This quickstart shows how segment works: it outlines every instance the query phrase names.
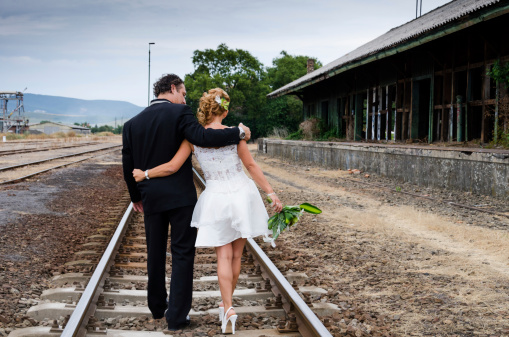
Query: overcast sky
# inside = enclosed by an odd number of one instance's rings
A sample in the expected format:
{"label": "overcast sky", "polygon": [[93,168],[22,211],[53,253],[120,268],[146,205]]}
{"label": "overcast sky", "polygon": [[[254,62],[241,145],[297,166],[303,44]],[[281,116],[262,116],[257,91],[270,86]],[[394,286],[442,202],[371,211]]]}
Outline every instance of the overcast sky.
{"label": "overcast sky", "polygon": [[[165,73],[173,72],[183,77],[194,70],[191,58],[194,50],[214,49],[221,43],[226,43],[230,48],[247,50],[266,66],[283,50],[293,55],[306,55],[318,58],[324,65],[395,27],[403,24],[415,18],[416,0],[264,0],[242,1],[224,0],[220,1],[184,0],[175,1],[151,0],[2,0],[0,10],[0,91],[21,91],[27,86],[26,92],[86,99],[107,99],[127,101],[142,106],[148,103],[148,42],[156,42],[151,48],[151,82]],[[422,9],[423,14],[450,1],[444,0],[423,0]]]}

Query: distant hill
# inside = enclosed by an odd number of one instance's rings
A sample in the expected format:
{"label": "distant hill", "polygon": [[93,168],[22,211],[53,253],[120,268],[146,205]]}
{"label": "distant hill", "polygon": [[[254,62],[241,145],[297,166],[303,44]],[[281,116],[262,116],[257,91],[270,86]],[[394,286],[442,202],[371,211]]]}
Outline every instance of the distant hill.
{"label": "distant hill", "polygon": [[117,125],[128,120],[143,110],[145,107],[140,107],[125,101],[101,100],[87,100],[55,96],[32,94],[24,94],[24,106],[25,114],[28,118],[31,124],[46,120],[68,124],[88,122],[91,125],[113,125],[116,119]]}

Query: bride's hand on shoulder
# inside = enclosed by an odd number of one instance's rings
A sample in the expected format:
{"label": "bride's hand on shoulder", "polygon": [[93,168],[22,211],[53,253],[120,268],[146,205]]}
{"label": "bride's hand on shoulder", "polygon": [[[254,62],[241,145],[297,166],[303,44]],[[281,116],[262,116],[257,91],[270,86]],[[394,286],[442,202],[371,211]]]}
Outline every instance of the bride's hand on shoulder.
{"label": "bride's hand on shoulder", "polygon": [[134,169],[133,172],[133,176],[136,182],[140,182],[144,180],[145,178],[145,176],[144,171],[143,171],[139,169]]}

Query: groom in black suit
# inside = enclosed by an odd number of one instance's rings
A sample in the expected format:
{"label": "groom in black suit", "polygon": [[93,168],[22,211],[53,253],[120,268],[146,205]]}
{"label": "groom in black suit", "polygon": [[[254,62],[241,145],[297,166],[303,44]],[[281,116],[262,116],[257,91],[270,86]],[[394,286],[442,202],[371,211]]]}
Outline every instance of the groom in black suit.
{"label": "groom in black suit", "polygon": [[[165,316],[170,330],[176,330],[190,324],[186,318],[191,308],[196,235],[198,231],[190,226],[193,210],[197,200],[196,190],[193,181],[191,156],[179,171],[169,176],[152,180],[147,176],[143,182],[136,183],[132,174],[134,168],[146,170],[170,161],[176,153],[184,139],[200,147],[219,147],[238,143],[242,139],[250,139],[250,130],[241,124],[237,127],[221,130],[205,129],[197,121],[185,100],[186,90],[183,81],[176,75],[171,74],[161,77],[154,85],[154,93],[157,99],[151,101],[150,106],[124,124],[122,158],[124,176],[135,211],[144,212],[147,249],[148,289],[148,306],[155,320]],[[169,302],[166,302],[167,294],[165,285],[166,269],[166,258],[169,224],[171,224],[170,236],[171,240],[172,267]]]}

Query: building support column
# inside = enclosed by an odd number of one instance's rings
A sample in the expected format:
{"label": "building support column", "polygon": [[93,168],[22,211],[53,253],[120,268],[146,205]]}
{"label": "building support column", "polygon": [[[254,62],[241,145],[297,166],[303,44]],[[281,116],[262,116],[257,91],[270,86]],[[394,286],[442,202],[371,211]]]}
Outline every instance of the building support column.
{"label": "building support column", "polygon": [[386,110],[385,128],[386,132],[386,141],[392,140],[392,136],[391,132],[392,128],[391,129],[392,123],[392,105],[391,94],[391,90],[389,85],[387,85],[386,88],[385,102]]}
{"label": "building support column", "polygon": [[394,140],[396,141],[400,139],[401,135],[401,130],[399,126],[398,127],[398,123],[400,123],[401,118],[398,113],[398,108],[401,108],[398,106],[399,92],[398,88],[399,86],[398,81],[396,81],[395,85],[394,100],[395,104],[394,111]]}
{"label": "building support column", "polygon": [[366,120],[365,139],[367,140],[369,139],[369,135],[371,127],[370,122],[369,124],[370,119],[369,117],[371,104],[370,101],[370,90],[368,87],[366,95],[366,103],[367,101],[366,110]]}
{"label": "building support column", "polygon": [[433,141],[433,136],[434,116],[434,83],[435,79],[434,72],[434,66],[433,69],[430,81],[430,86],[429,113],[428,134],[428,142],[430,145]]}
{"label": "building support column", "polygon": [[416,140],[414,139],[418,139],[419,123],[419,107],[420,97],[419,93],[420,89],[420,82],[412,80],[411,110],[410,113],[410,138]]}
{"label": "building support column", "polygon": [[383,95],[382,91],[382,87],[381,86],[377,88],[377,93],[378,91],[377,98],[378,103],[377,106],[377,140],[381,140],[384,138],[383,135],[383,126],[384,126],[382,118],[383,103],[382,100]]}
{"label": "building support column", "polygon": [[448,141],[451,142],[453,141],[454,133],[454,104],[455,98],[454,100],[455,88],[455,76],[454,67],[453,67],[451,75],[451,94],[450,103],[451,101],[449,112],[449,126],[448,130],[449,132]]}
{"label": "building support column", "polygon": [[465,116],[464,123],[464,140],[467,141],[469,140],[468,130],[469,110],[469,103],[472,99],[472,88],[471,79],[471,77],[472,79],[470,67],[467,70],[467,88],[465,104],[465,113],[464,111]]}
{"label": "building support column", "polygon": [[363,96],[362,94],[356,94],[354,95],[355,99],[355,109],[354,130],[354,141],[358,141],[362,139],[363,114],[363,105],[364,101]]}
{"label": "building support column", "polygon": [[493,137],[495,145],[498,141],[498,134],[499,114],[499,96],[500,92],[499,88],[500,86],[498,81],[496,81],[496,89],[495,108],[495,112],[494,129],[494,133]]}
{"label": "building support column", "polygon": [[463,99],[461,95],[457,95],[456,97],[457,107],[457,141],[459,142],[463,142],[464,140],[463,133],[463,129],[464,119],[462,109],[462,101]]}
{"label": "building support column", "polygon": [[[410,115],[411,107],[406,104],[407,96],[407,89],[406,91],[407,84],[406,77],[404,80],[402,99],[403,99],[402,104],[402,135],[401,140],[405,140],[409,138],[409,119]],[[413,95],[410,95],[410,106],[411,104],[411,96]],[[410,86],[411,88],[411,84],[410,82]],[[411,94],[411,89],[410,92]]]}
{"label": "building support column", "polygon": [[372,140],[376,140],[377,139],[376,134],[376,130],[377,130],[376,126],[377,122],[377,96],[377,89],[375,86],[372,91],[373,96],[372,99],[372,114],[371,119],[372,123],[371,138]]}

